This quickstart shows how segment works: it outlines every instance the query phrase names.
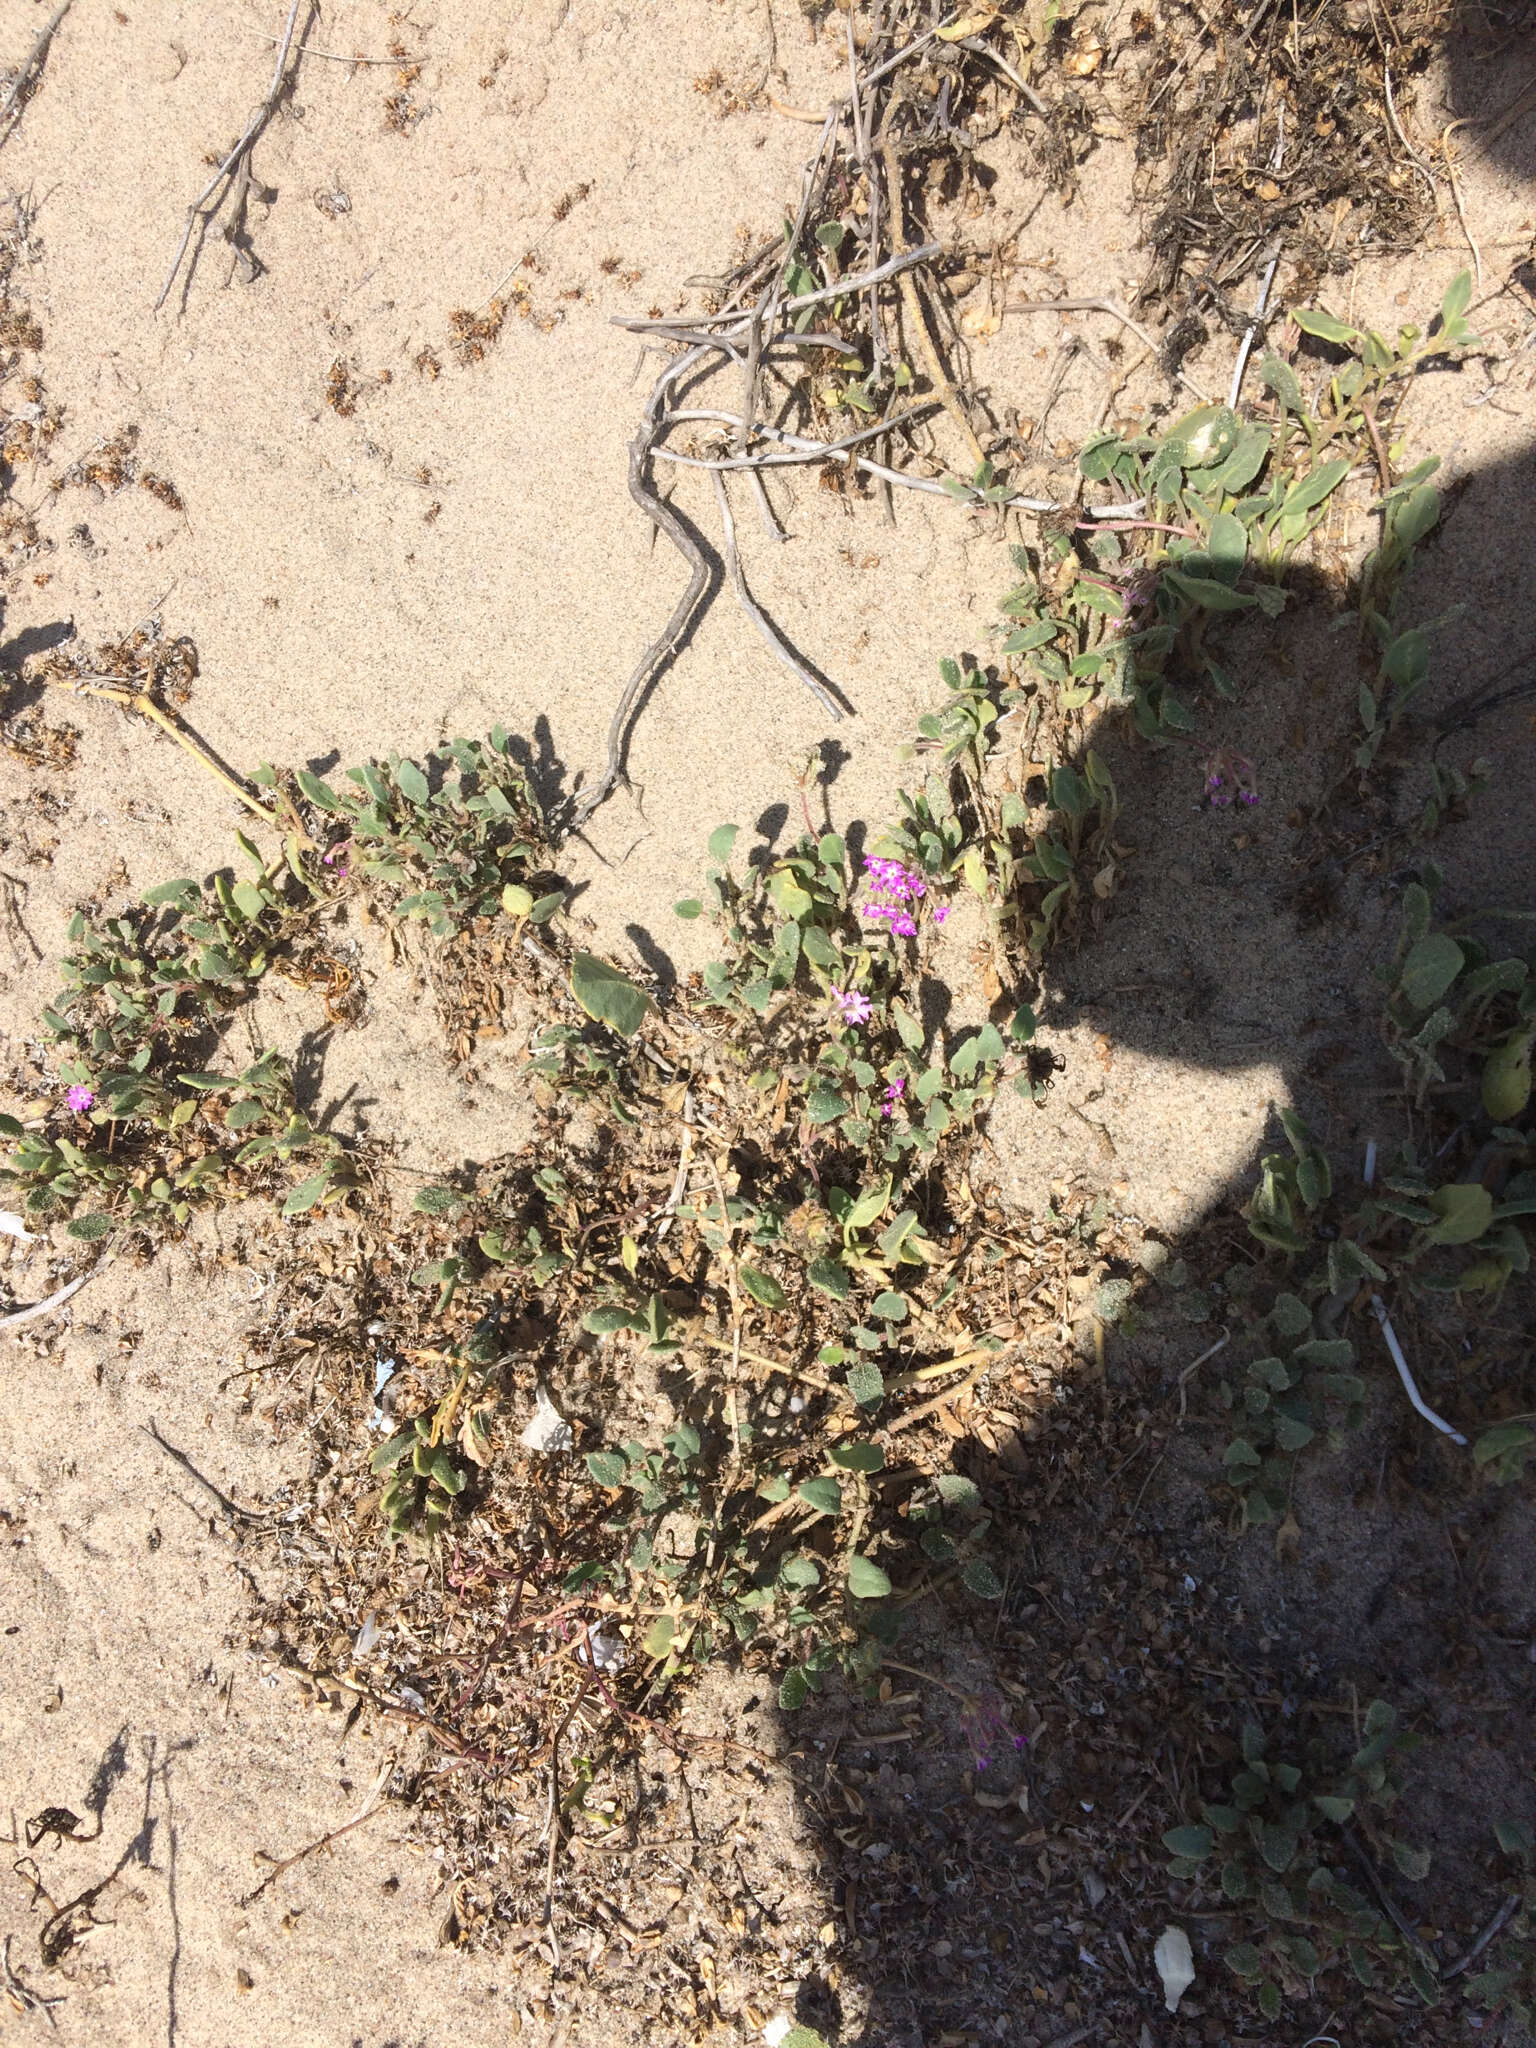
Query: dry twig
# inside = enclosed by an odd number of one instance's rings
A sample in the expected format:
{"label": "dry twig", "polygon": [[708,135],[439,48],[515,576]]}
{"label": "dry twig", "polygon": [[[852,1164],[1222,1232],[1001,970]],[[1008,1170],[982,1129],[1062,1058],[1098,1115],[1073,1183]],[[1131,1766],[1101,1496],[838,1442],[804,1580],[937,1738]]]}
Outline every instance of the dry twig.
{"label": "dry twig", "polygon": [[73,4],[73,0],[61,0],[40,32],[20,66],[0,106],[0,146],[9,138],[17,123],[31,89],[39,78],[54,35]]}
{"label": "dry twig", "polygon": [[[288,81],[286,75],[297,19],[303,0],[292,0],[269,90],[248,121],[246,127],[199,196],[187,208],[186,223],[176,254],[153,310],[158,312],[172,289],[199,222],[204,233],[232,194],[234,203],[223,235],[243,261],[248,279],[256,274],[253,258],[239,246],[251,176],[250,159],[252,149],[270,121]],[[196,261],[195,252],[185,280],[188,288]]]}

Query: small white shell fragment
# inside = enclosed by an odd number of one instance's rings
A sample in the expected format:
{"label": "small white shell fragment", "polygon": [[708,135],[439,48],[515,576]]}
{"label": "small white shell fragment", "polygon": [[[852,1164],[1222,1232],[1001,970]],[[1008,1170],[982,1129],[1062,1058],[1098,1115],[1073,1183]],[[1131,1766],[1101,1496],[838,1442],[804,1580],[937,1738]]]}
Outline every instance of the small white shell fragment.
{"label": "small white shell fragment", "polygon": [[27,1230],[20,1215],[7,1210],[0,1210],[0,1233],[16,1238],[25,1243],[33,1243],[39,1241],[37,1235]]}
{"label": "small white shell fragment", "polygon": [[535,1388],[535,1413],[520,1435],[518,1440],[522,1446],[537,1453],[558,1454],[570,1450],[574,1440],[572,1428],[556,1408],[541,1380]]}
{"label": "small white shell fragment", "polygon": [[1166,2010],[1175,2013],[1184,1994],[1195,1981],[1191,1946],[1187,1934],[1180,1928],[1170,1925],[1165,1927],[1155,1946],[1154,1960],[1164,1991]]}
{"label": "small white shell fragment", "polygon": [[367,1656],[376,1643],[380,1633],[375,1612],[369,1612],[365,1617],[355,1639],[354,1654],[359,1657]]}

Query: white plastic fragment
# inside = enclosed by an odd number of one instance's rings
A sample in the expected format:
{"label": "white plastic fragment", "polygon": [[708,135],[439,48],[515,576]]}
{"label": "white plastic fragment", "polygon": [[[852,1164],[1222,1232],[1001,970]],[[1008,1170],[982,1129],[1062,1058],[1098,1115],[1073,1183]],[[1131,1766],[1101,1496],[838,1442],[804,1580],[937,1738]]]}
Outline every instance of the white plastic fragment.
{"label": "white plastic fragment", "polygon": [[1435,1428],[1448,1436],[1458,1445],[1465,1447],[1468,1440],[1427,1405],[1420,1395],[1385,1307],[1379,1295],[1373,1293],[1371,1300],[1372,1309],[1380,1325],[1389,1352],[1414,1409]]}
{"label": "white plastic fragment", "polygon": [[0,1332],[17,1327],[42,1316],[63,1305],[99,1270],[99,1266],[89,1272],[74,1279],[42,1301],[0,1318]]}
{"label": "white plastic fragment", "polygon": [[392,1357],[380,1356],[375,1361],[374,1407],[371,1422],[373,1429],[384,1429],[392,1417],[393,1398],[386,1395],[386,1390],[398,1369],[398,1361]]}
{"label": "white plastic fragment", "polygon": [[587,1663],[600,1672],[618,1672],[627,1663],[629,1653],[627,1647],[616,1633],[600,1627],[589,1631],[584,1641],[577,1646],[576,1657],[578,1662]]}
{"label": "white plastic fragment", "polygon": [[380,1633],[376,1613],[370,1612],[365,1616],[354,1643],[354,1655],[358,1657],[367,1656],[378,1640]]}
{"label": "white plastic fragment", "polygon": [[1187,1934],[1180,1928],[1168,1924],[1157,1941],[1154,1952],[1154,1962],[1163,1987],[1166,2010],[1175,2014],[1183,1996],[1196,1980],[1191,1947]]}
{"label": "white plastic fragment", "polygon": [[39,1241],[37,1234],[31,1232],[26,1229],[22,1217],[16,1213],[6,1210],[0,1210],[0,1233],[16,1238],[25,1243],[34,1243]]}
{"label": "white plastic fragment", "polygon": [[535,1414],[519,1436],[520,1445],[532,1451],[543,1454],[559,1454],[571,1449],[574,1439],[570,1424],[561,1416],[542,1381],[535,1384]]}

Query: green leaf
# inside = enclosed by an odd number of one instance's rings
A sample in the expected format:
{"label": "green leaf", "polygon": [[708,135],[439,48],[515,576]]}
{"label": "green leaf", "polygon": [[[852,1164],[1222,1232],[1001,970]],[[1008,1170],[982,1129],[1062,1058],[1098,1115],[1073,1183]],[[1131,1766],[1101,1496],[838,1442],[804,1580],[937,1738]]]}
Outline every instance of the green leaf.
{"label": "green leaf", "polygon": [[1263,1967],[1262,1959],[1256,1947],[1248,1943],[1238,1943],[1226,1950],[1225,1960],[1229,1968],[1243,1981],[1251,1981],[1261,1974]]}
{"label": "green leaf", "polygon": [[95,1242],[109,1235],[114,1227],[112,1216],[99,1212],[74,1217],[66,1226],[67,1234],[75,1239],[87,1242]]}
{"label": "green leaf", "polygon": [[708,840],[708,850],[710,859],[723,865],[728,862],[740,828],[733,824],[724,824],[712,830]]}
{"label": "green leaf", "polygon": [[960,1576],[967,1589],[976,1597],[987,1600],[996,1600],[1002,1597],[1004,1588],[992,1567],[984,1559],[972,1558],[963,1565]]}
{"label": "green leaf", "polygon": [[909,1313],[908,1304],[904,1296],[893,1290],[885,1290],[876,1296],[871,1305],[871,1313],[887,1321],[904,1321]]}
{"label": "green leaf", "polygon": [[797,1489],[798,1497],[820,1514],[835,1516],[841,1512],[842,1496],[840,1483],[831,1476],[819,1476],[801,1483]]}
{"label": "green leaf", "polygon": [[811,1088],[806,1101],[806,1119],[814,1126],[820,1126],[837,1120],[848,1112],[849,1105],[842,1095],[823,1085]]}
{"label": "green leaf", "polygon": [[534,898],[531,891],[522,885],[508,882],[501,891],[500,904],[504,914],[512,918],[527,918],[534,908]]}
{"label": "green leaf", "polygon": [[344,811],[344,805],[327,783],[307,769],[296,770],[295,780],[304,796],[319,809],[331,815]]}
{"label": "green leaf", "polygon": [[375,1449],[370,1458],[370,1470],[376,1473],[392,1469],[419,1440],[414,1426],[408,1426]]}
{"label": "green leaf", "polygon": [[148,906],[171,904],[184,911],[194,910],[202,903],[202,892],[200,884],[191,878],[183,878],[158,885],[144,892],[142,900]]}
{"label": "green leaf", "polygon": [[951,1073],[961,1080],[968,1081],[974,1078],[981,1063],[998,1061],[1004,1057],[1006,1048],[1000,1032],[989,1022],[952,1052],[948,1062]]}
{"label": "green leaf", "polygon": [[320,1202],[329,1185],[330,1174],[328,1169],[300,1183],[290,1192],[283,1206],[282,1217],[289,1218],[303,1214],[312,1209]]}
{"label": "green leaf", "polygon": [[1282,1451],[1297,1452],[1312,1441],[1315,1433],[1312,1427],[1305,1421],[1278,1411],[1274,1418],[1274,1432],[1277,1445]]}
{"label": "green leaf", "polygon": [[1206,548],[1216,577],[1223,583],[1234,584],[1246,561],[1248,546],[1247,530],[1242,521],[1230,512],[1217,512],[1210,522]]}
{"label": "green leaf", "polygon": [[1471,1449],[1474,1465],[1482,1466],[1516,1453],[1528,1450],[1536,1441],[1536,1429],[1524,1422],[1509,1422],[1495,1425],[1480,1435]]}
{"label": "green leaf", "polygon": [[797,1554],[786,1559],[780,1569],[779,1578],[784,1585],[802,1591],[815,1587],[821,1582],[821,1571],[816,1562],[804,1554]]}
{"label": "green leaf", "polygon": [[653,1006],[647,993],[611,964],[590,953],[578,952],[572,958],[570,972],[572,992],[585,1012],[595,1020],[606,1024],[622,1037],[633,1037]]}
{"label": "green leaf", "polygon": [[803,1668],[799,1666],[792,1666],[781,1681],[777,1692],[777,1702],[781,1710],[793,1713],[803,1706],[810,1693],[811,1689]]}
{"label": "green leaf", "polygon": [[647,1327],[640,1318],[631,1312],[615,1305],[606,1305],[589,1310],[582,1318],[582,1326],[588,1333],[598,1335],[610,1335],[622,1330],[641,1332]]}
{"label": "green leaf", "polygon": [[1472,292],[1472,276],[1470,270],[1464,269],[1453,278],[1442,299],[1440,313],[1443,324],[1448,327],[1460,320],[1469,306]]}
{"label": "green leaf", "polygon": [[593,1478],[601,1485],[607,1488],[616,1488],[622,1485],[627,1467],[626,1460],[620,1453],[613,1451],[597,1451],[586,1453],[584,1461]]}
{"label": "green leaf", "polygon": [[1333,1795],[1315,1795],[1312,1802],[1323,1818],[1336,1824],[1342,1824],[1351,1818],[1355,1809],[1355,1802],[1352,1798]]}
{"label": "green leaf", "polygon": [[838,1261],[830,1258],[818,1258],[807,1267],[807,1278],[815,1288],[837,1300],[845,1300],[850,1292],[851,1279],[847,1268]]}
{"label": "green leaf", "polygon": [[856,1553],[849,1557],[847,1583],[850,1594],[857,1599],[877,1599],[889,1596],[892,1591],[891,1582],[884,1571],[863,1554]]}
{"label": "green leaf", "polygon": [[1184,1825],[1164,1832],[1161,1838],[1164,1845],[1172,1854],[1196,1860],[1204,1860],[1214,1851],[1215,1839],[1212,1829],[1203,1825]]}
{"label": "green leaf", "polygon": [[668,1656],[672,1649],[675,1632],[675,1622],[669,1614],[654,1617],[642,1637],[642,1647],[647,1657],[658,1661]]}
{"label": "green leaf", "polygon": [[876,1222],[885,1212],[891,1197],[894,1177],[888,1175],[881,1183],[862,1192],[849,1211],[844,1226],[845,1234],[851,1234]]}
{"label": "green leaf", "polygon": [[1425,1231],[1425,1242],[1438,1245],[1458,1245],[1471,1243],[1482,1236],[1493,1221],[1493,1197],[1486,1188],[1476,1183],[1444,1185],[1431,1193],[1427,1201],[1440,1220]]}
{"label": "green leaf", "polygon": [[452,1214],[464,1206],[465,1197],[454,1189],[441,1186],[428,1186],[417,1191],[412,1203],[413,1212],[436,1216]]}
{"label": "green leaf", "polygon": [[1270,1318],[1277,1335],[1283,1338],[1294,1339],[1301,1336],[1311,1328],[1311,1312],[1295,1294],[1281,1293],[1276,1299],[1270,1312]]}
{"label": "green leaf", "polygon": [[1405,997],[1417,1010],[1431,1010],[1449,990],[1465,964],[1464,950],[1448,934],[1436,932],[1419,939],[1411,948],[1400,971],[1399,985]]}
{"label": "green leaf", "polygon": [[1266,1823],[1261,1829],[1259,1843],[1261,1854],[1267,1866],[1278,1874],[1283,1874],[1294,1862],[1299,1844],[1298,1836],[1294,1831],[1275,1824]]}
{"label": "green leaf", "polygon": [[969,1514],[978,1513],[981,1507],[981,1495],[974,1481],[963,1475],[955,1473],[943,1473],[936,1476],[934,1484],[944,1505]]}
{"label": "green leaf", "polygon": [[395,771],[395,780],[402,795],[413,805],[419,807],[427,805],[430,800],[430,784],[426,775],[416,763],[407,760],[399,763]]}
{"label": "green leaf", "polygon": [[856,1404],[862,1408],[874,1408],[884,1398],[884,1378],[877,1366],[867,1362],[861,1362],[849,1368],[846,1379],[849,1390]]}
{"label": "green leaf", "polygon": [[829,1460],[842,1469],[867,1475],[881,1471],[885,1465],[885,1452],[879,1444],[868,1442],[845,1442],[831,1446],[828,1452]]}
{"label": "green leaf", "polygon": [[1350,459],[1339,457],[1323,464],[1293,485],[1287,494],[1281,508],[1282,516],[1304,514],[1322,504],[1343,481],[1351,468]]}
{"label": "green leaf", "polygon": [[1251,594],[1237,592],[1216,578],[1185,574],[1172,569],[1165,569],[1163,576],[1164,583],[1188,602],[1214,613],[1234,612],[1252,608],[1257,601]]}
{"label": "green leaf", "polygon": [[1293,309],[1291,316],[1302,331],[1334,344],[1346,344],[1359,339],[1359,332],[1321,308]]}
{"label": "green leaf", "polygon": [[1303,414],[1305,409],[1300,385],[1290,364],[1270,353],[1260,362],[1258,374],[1261,385],[1272,391],[1287,409],[1298,414]]}
{"label": "green leaf", "polygon": [[1401,1874],[1411,1882],[1418,1882],[1428,1875],[1432,1860],[1431,1853],[1396,1839],[1392,1839],[1390,1845],[1394,1863]]}
{"label": "green leaf", "polygon": [[743,1265],[739,1269],[739,1276],[748,1293],[763,1306],[771,1310],[782,1309],[786,1304],[786,1297],[780,1284],[772,1275],[751,1266]]}

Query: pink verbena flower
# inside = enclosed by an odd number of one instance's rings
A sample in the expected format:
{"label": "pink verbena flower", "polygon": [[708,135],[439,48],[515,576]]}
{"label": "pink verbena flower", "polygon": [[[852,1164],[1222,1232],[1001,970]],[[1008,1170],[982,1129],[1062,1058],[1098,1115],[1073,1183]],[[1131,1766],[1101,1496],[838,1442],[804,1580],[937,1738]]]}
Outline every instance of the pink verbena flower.
{"label": "pink verbena flower", "polygon": [[1212,808],[1229,808],[1235,803],[1251,807],[1259,801],[1253,764],[1245,758],[1226,748],[1218,748],[1205,763],[1204,795]]}
{"label": "pink verbena flower", "polygon": [[905,1077],[898,1076],[889,1083],[885,1093],[885,1098],[880,1111],[882,1117],[889,1118],[904,1096],[906,1085]]}
{"label": "pink verbena flower", "polygon": [[987,1693],[970,1699],[961,1715],[962,1725],[978,1771],[986,1771],[995,1753],[1010,1747],[1016,1754],[1026,1747],[1026,1738],[1016,1733],[1009,1724],[1004,1704],[999,1694]]}
{"label": "pink verbena flower", "polygon": [[845,1024],[858,1025],[867,1022],[871,1014],[871,1004],[869,998],[860,992],[851,990],[845,991],[833,986],[829,990],[829,996]]}
{"label": "pink verbena flower", "polygon": [[937,925],[942,926],[950,914],[950,906],[946,904],[938,904],[932,910],[932,921]]}
{"label": "pink verbena flower", "polygon": [[927,883],[921,873],[892,858],[869,856],[864,863],[870,893],[860,913],[868,921],[885,923],[894,936],[911,937],[916,935],[915,908],[927,894]]}
{"label": "pink verbena flower", "polygon": [[96,1099],[94,1092],[87,1085],[75,1084],[68,1089],[65,1099],[66,1105],[71,1112],[81,1114],[89,1110],[93,1105]]}

